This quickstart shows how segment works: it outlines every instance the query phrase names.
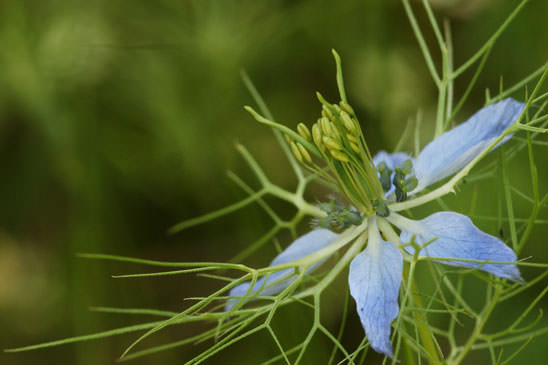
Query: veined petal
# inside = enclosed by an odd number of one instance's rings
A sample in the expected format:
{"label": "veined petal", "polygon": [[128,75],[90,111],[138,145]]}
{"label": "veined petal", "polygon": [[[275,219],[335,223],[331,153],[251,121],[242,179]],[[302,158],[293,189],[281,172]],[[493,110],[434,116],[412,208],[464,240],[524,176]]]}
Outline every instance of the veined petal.
{"label": "veined petal", "polygon": [[[509,127],[519,116],[525,105],[511,98],[508,98],[484,108],[475,113],[470,119],[440,136],[427,145],[418,156],[414,165],[415,174],[418,180],[418,185],[414,192],[418,192],[429,185],[441,180],[455,173],[464,167],[485,149]],[[507,136],[501,143],[505,142],[511,136]]]}
{"label": "veined petal", "polygon": [[[291,244],[272,261],[269,266],[274,266],[297,260],[309,255],[331,244],[337,239],[338,235],[331,231],[326,229],[316,229],[300,237]],[[245,282],[231,289],[229,295],[232,297],[241,297],[245,295],[249,292],[249,296],[265,296],[274,295],[286,288],[295,280],[294,272],[294,268],[288,268],[261,278],[257,280],[252,290],[249,291],[251,283]],[[237,298],[230,298],[225,306],[225,311],[229,310],[241,299]],[[307,274],[318,267],[327,257],[313,264],[307,270]]]}
{"label": "veined petal", "polygon": [[376,226],[376,218],[373,218],[369,225],[369,242],[365,250],[354,258],[350,265],[349,278],[349,284],[350,292],[356,303],[357,311],[371,347],[376,351],[392,357],[392,347],[390,341],[391,323],[397,316],[399,312],[398,295],[402,277],[402,256],[394,243],[383,241]]}
{"label": "veined petal", "polygon": [[402,152],[388,153],[384,150],[380,150],[373,158],[373,162],[376,167],[382,162],[385,162],[389,169],[393,170],[407,160],[414,162],[412,157],[407,154]]}
{"label": "veined petal", "polygon": [[[402,243],[409,243],[415,234],[415,242],[421,245],[431,240],[435,240],[422,248],[418,255],[422,256],[466,259],[486,261],[515,262],[517,257],[513,250],[496,237],[483,232],[475,226],[467,216],[452,212],[439,212],[419,221],[414,221],[398,216],[393,220],[391,216],[389,220],[402,229],[400,238]],[[439,260],[444,264],[469,268],[477,268],[500,277],[516,281],[523,281],[516,264],[497,264]],[[407,245],[406,250],[412,254],[416,251],[412,247]]]}

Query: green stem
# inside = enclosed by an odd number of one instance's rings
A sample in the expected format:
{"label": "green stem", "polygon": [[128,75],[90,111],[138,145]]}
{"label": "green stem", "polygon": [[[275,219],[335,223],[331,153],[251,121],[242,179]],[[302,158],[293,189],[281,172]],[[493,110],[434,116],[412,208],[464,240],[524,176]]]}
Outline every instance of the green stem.
{"label": "green stem", "polygon": [[403,5],[412,28],[420,47],[431,75],[437,87],[439,87],[441,81],[433,61],[429,50],[423,35],[419,27],[409,2],[409,0],[402,0]]}
{"label": "green stem", "polygon": [[497,285],[495,289],[495,293],[489,302],[484,309],[477,318],[475,326],[473,331],[465,345],[459,353],[459,355],[454,359],[449,359],[448,365],[454,365],[462,363],[462,362],[480,335],[485,325],[496,305],[502,293],[501,285]]}
{"label": "green stem", "polygon": [[301,195],[295,194],[287,191],[275,185],[269,185],[266,189],[269,193],[281,199],[293,204],[304,214],[319,217],[323,217],[326,213],[316,206],[309,203],[305,201]]}
{"label": "green stem", "polygon": [[434,364],[439,364],[442,362],[439,356],[438,350],[435,344],[433,339],[434,335],[430,330],[424,317],[424,312],[420,310],[424,308],[422,301],[419,295],[417,294],[419,291],[415,281],[411,278],[411,284],[412,298],[414,305],[418,310],[414,311],[414,315],[418,328],[422,343],[425,348],[427,352],[433,360],[429,361],[429,363]]}

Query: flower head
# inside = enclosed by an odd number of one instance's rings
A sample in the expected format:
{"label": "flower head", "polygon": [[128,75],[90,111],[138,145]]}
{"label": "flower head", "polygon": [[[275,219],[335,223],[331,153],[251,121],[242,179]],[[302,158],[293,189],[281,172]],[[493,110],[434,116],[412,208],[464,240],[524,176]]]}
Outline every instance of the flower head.
{"label": "flower head", "polygon": [[[388,153],[383,150],[372,158],[353,110],[345,102],[333,106],[321,98],[323,106],[322,115],[310,133],[305,126],[299,126],[298,134],[303,141],[314,141],[308,145],[310,152],[326,164],[328,168],[321,168],[310,157],[302,158],[303,144],[289,137],[295,156],[308,168],[338,186],[340,191],[353,207],[345,212],[355,219],[350,229],[359,231],[352,237],[362,237],[367,246],[353,258],[350,264],[348,280],[350,292],[355,301],[359,317],[370,345],[376,351],[392,357],[392,348],[390,340],[391,323],[399,314],[398,298],[402,277],[404,257],[411,255],[427,256],[444,264],[482,270],[496,276],[518,282],[523,280],[515,263],[517,254],[501,240],[478,229],[467,216],[453,212],[437,212],[421,220],[411,220],[396,212],[428,202],[427,195],[418,196],[423,189],[466,168],[472,161],[486,153],[490,147],[496,148],[510,138],[505,132],[518,118],[525,105],[512,99],[505,99],[482,109],[465,122],[433,140],[414,158],[404,153]],[[342,248],[340,236],[327,228],[335,229],[349,225],[330,226],[332,211],[325,208],[326,216],[318,218],[323,228],[313,230],[296,240],[271,262],[271,266],[302,259],[338,243]],[[286,268],[267,277],[261,278],[252,286],[248,281],[233,288],[226,309],[230,310],[243,297],[250,298],[275,294],[289,286],[295,279],[292,268]],[[325,254],[305,269],[310,273],[326,259]],[[399,237],[390,226],[395,226],[400,232]]]}

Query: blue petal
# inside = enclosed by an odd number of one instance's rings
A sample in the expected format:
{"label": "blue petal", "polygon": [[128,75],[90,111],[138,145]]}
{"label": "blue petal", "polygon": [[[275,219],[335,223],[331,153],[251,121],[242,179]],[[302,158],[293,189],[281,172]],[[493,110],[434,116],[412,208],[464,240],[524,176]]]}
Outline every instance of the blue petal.
{"label": "blue petal", "polygon": [[376,351],[392,357],[392,347],[390,341],[391,323],[397,316],[399,312],[398,296],[402,275],[402,256],[394,243],[383,241],[380,236],[375,239],[370,238],[367,248],[353,259],[350,265],[349,280],[350,292],[356,303],[357,311],[371,347]]}
{"label": "blue petal", "polygon": [[286,249],[273,259],[270,266],[280,265],[292,261],[294,261],[309,255],[327,246],[337,239],[338,235],[331,231],[326,229],[316,229],[300,237],[288,246]]}
{"label": "blue petal", "polygon": [[[251,296],[268,296],[277,294],[287,287],[297,278],[293,276],[294,268],[288,268],[261,278],[257,280],[252,290],[249,292],[250,282],[245,282],[231,289],[229,295],[236,298],[230,298],[225,306],[226,311],[230,310],[240,299],[236,297],[241,297],[247,294]],[[269,266],[274,266],[297,260],[309,255],[327,246],[332,243],[337,239],[338,235],[326,229],[316,229],[300,237],[291,244],[271,262]],[[326,258],[307,268],[307,273],[318,267]]]}
{"label": "blue petal", "polygon": [[[406,227],[412,230],[402,230],[400,239],[402,243],[409,243],[413,235],[415,235],[415,242],[421,245],[435,238],[435,240],[421,249],[419,256],[458,258],[487,261],[515,262],[517,257],[513,250],[496,237],[483,232],[475,226],[467,216],[452,212],[438,212],[420,221],[414,222]],[[486,264],[469,262],[449,261],[442,261],[444,264],[469,268],[478,268],[495,275],[515,281],[523,281],[516,264]],[[415,252],[413,247],[407,245],[406,250],[412,254]]]}
{"label": "blue petal", "polygon": [[[427,145],[420,153],[414,165],[415,173],[419,183],[414,192],[418,192],[427,186],[453,174],[460,170],[477,156],[507,129],[519,116],[525,105],[510,98],[488,106],[478,111],[467,121],[440,136]],[[508,135],[502,142],[506,141],[509,137]]]}
{"label": "blue petal", "polygon": [[385,162],[389,169],[393,170],[404,162],[404,161],[409,160],[413,161],[413,158],[407,154],[402,152],[390,153],[385,152],[387,151],[380,150],[373,158],[373,162],[376,167],[382,162]]}

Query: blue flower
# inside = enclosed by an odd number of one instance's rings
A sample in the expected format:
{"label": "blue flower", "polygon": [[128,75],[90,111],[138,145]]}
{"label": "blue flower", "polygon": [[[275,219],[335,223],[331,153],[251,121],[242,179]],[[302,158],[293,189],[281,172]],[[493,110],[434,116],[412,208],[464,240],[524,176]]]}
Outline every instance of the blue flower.
{"label": "blue flower", "polygon": [[[517,260],[516,253],[501,240],[478,229],[468,217],[454,212],[438,212],[416,222],[392,211],[384,218],[375,215],[369,216],[359,228],[362,235],[367,235],[367,247],[355,256],[350,264],[348,281],[350,292],[355,301],[359,317],[370,345],[377,352],[392,357],[392,347],[390,341],[391,323],[399,314],[398,296],[402,277],[404,255],[414,254],[436,258],[441,263],[454,266],[479,269],[502,278],[518,282],[522,280],[519,270],[515,264],[507,264]],[[467,121],[440,136],[427,145],[415,159],[403,153],[388,153],[381,151],[372,160],[377,168],[380,164],[392,171],[409,159],[412,163],[412,171],[408,175],[417,178],[409,192],[410,203],[414,196],[425,188],[460,171],[496,141],[510,125],[516,121],[525,105],[512,99],[505,99],[480,110]],[[338,235],[327,229],[316,229],[300,237],[273,260],[270,267],[301,259],[331,245],[337,244],[341,247],[341,238],[345,233]],[[287,268],[257,280],[253,288],[248,281],[233,288],[225,310],[229,310],[244,297],[248,300],[258,296],[270,296],[278,293],[295,281],[294,269]],[[399,242],[389,242],[381,235],[382,225],[388,222],[400,229]],[[385,193],[389,208],[397,205],[393,187]],[[326,257],[307,267],[306,272],[311,272],[327,258]],[[510,138],[509,134],[502,139],[496,147]],[[488,262],[507,262],[502,264]]]}

